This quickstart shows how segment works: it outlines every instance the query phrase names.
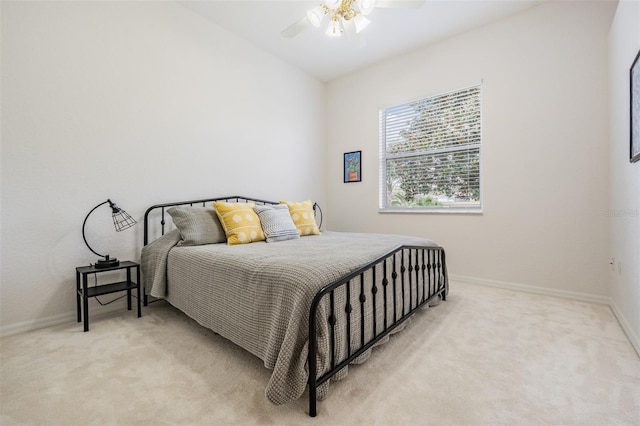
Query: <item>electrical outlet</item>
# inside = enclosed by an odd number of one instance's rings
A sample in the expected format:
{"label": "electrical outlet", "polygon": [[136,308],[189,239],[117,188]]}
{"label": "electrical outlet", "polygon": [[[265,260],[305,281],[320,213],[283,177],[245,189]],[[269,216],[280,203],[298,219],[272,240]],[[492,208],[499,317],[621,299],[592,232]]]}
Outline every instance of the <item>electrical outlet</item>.
{"label": "electrical outlet", "polygon": [[611,257],[610,260],[609,265],[610,263],[610,268],[612,272],[615,272],[615,258]]}

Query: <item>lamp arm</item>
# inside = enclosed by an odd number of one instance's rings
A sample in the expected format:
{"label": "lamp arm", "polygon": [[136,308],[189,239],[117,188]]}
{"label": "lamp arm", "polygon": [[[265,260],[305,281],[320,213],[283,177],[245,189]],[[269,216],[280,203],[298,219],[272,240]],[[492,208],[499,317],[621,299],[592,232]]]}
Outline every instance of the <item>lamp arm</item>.
{"label": "lamp arm", "polygon": [[90,250],[92,252],[97,255],[101,257],[105,257],[107,256],[98,253],[90,247],[89,243],[87,241],[85,233],[85,229],[86,223],[89,217],[93,212],[95,210],[99,207],[111,201],[109,200],[106,201],[101,203],[95,206],[87,215],[84,220],[82,229],[82,233],[84,241],[86,245]]}

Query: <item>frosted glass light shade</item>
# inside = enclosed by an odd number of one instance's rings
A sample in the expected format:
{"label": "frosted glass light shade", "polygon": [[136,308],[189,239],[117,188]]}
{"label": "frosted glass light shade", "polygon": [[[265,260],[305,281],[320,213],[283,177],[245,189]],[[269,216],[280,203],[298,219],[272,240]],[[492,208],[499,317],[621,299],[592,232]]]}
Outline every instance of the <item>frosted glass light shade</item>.
{"label": "frosted glass light shade", "polygon": [[338,19],[332,19],[330,22],[326,32],[327,35],[333,37],[340,37],[341,35],[341,25]]}

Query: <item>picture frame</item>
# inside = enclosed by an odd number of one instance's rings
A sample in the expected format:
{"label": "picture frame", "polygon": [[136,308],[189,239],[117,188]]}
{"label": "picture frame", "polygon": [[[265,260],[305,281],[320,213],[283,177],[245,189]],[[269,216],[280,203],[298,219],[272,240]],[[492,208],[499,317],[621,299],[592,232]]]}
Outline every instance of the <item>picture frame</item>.
{"label": "picture frame", "polygon": [[640,55],[640,50],[634,60],[630,69],[630,158],[630,162],[634,163],[640,160],[640,65],[639,61]]}
{"label": "picture frame", "polygon": [[344,170],[343,174],[344,178],[344,183],[361,182],[361,151],[355,151],[351,152],[344,153],[343,166],[344,164]]}

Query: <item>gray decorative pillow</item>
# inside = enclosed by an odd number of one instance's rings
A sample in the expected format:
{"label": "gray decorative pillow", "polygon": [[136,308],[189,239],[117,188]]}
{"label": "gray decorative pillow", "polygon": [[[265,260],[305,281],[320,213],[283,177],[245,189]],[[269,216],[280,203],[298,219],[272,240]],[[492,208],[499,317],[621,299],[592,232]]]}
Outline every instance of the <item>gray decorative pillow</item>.
{"label": "gray decorative pillow", "polygon": [[213,207],[208,207],[176,206],[168,209],[167,211],[172,218],[173,222],[179,230],[182,238],[178,245],[185,246],[189,246],[220,243],[226,242],[226,236]]}
{"label": "gray decorative pillow", "polygon": [[284,204],[278,205],[258,205],[254,206],[254,210],[257,214],[260,220],[262,228],[266,238],[267,243],[300,238],[300,235],[293,221],[289,212],[288,206]]}

